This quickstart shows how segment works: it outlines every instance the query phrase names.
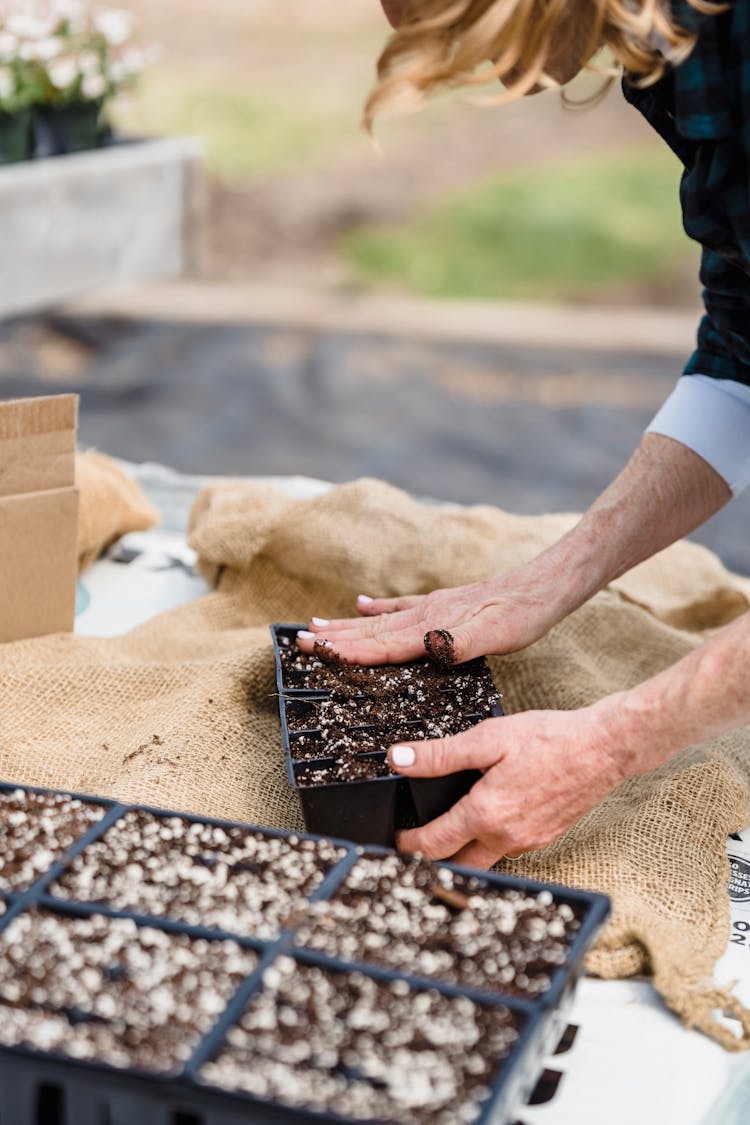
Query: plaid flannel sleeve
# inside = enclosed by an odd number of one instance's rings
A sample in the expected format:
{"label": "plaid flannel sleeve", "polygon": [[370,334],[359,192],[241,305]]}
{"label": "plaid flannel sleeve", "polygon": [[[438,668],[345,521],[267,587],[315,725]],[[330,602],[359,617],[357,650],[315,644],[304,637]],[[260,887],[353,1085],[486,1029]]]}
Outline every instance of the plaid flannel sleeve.
{"label": "plaid flannel sleeve", "polygon": [[730,379],[750,386],[750,277],[744,269],[716,251],[704,248],[702,255],[701,280],[704,287],[703,296],[706,311],[698,330],[697,347],[685,368],[685,374],[704,374],[716,379]]}

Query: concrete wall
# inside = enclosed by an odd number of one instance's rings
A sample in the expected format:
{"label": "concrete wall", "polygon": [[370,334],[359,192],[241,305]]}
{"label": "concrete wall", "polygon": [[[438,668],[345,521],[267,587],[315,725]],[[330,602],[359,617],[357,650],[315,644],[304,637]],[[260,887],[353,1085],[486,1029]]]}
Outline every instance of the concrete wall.
{"label": "concrete wall", "polygon": [[196,206],[201,160],[201,144],[191,139],[131,141],[91,152],[41,160],[0,168],[0,318],[46,308],[98,288],[141,279],[179,275],[190,269],[195,236]]}

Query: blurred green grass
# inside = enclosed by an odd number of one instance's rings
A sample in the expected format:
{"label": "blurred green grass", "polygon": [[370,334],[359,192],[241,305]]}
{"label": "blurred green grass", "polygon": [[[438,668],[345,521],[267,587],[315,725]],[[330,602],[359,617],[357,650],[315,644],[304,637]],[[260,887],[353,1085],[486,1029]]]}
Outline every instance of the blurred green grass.
{"label": "blurred green grass", "polygon": [[680,165],[670,152],[650,148],[561,164],[537,166],[498,176],[432,208],[403,228],[364,228],[345,235],[340,247],[356,282],[371,285],[389,285],[431,297],[488,299],[549,300],[586,298],[633,283],[641,285],[666,282],[695,252],[682,229],[678,193]]}
{"label": "blurred green grass", "polygon": [[113,110],[113,120],[118,130],[135,135],[198,135],[204,140],[208,168],[220,177],[235,180],[261,174],[294,169],[334,150],[342,139],[348,140],[357,125],[346,103],[338,107],[320,98],[303,100],[283,92],[273,95],[258,87],[233,79],[173,72],[162,67],[145,77],[136,93],[116,104]]}

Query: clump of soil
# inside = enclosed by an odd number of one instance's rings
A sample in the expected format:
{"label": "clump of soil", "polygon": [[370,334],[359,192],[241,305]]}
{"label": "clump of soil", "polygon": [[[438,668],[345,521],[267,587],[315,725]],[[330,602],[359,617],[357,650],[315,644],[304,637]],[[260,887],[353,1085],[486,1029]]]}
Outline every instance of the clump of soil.
{"label": "clump of soil", "polygon": [[497,1072],[517,1040],[523,1019],[502,1005],[483,1005],[469,998],[444,995],[433,989],[418,989],[402,979],[381,982],[360,972],[339,971],[303,964],[282,955],[264,973],[262,991],[253,998],[236,1025],[228,1032],[225,1045],[215,1059],[202,1067],[200,1079],[212,1085],[355,1120],[398,1122],[402,1125],[469,1125],[477,1119]]}
{"label": "clump of soil", "polygon": [[74,858],[50,890],[57,898],[104,905],[119,910],[172,919],[187,924],[270,939],[277,937],[287,916],[301,908],[345,852],[328,841],[273,836],[233,826],[220,826],[185,820],[177,816],[158,816],[142,810],[129,810],[99,839]]}
{"label": "clump of soil", "polygon": [[449,631],[442,629],[427,631],[424,637],[424,645],[429,658],[440,667],[449,667],[455,665],[456,661],[454,638]]}
{"label": "clump of soil", "polygon": [[508,888],[500,889],[484,881],[414,857],[363,855],[330,901],[313,904],[295,939],[307,947],[344,960],[368,963],[471,987],[534,1000],[549,989],[553,973],[565,963],[571,941],[579,929],[580,921],[568,903],[556,901],[548,890],[536,893]]}

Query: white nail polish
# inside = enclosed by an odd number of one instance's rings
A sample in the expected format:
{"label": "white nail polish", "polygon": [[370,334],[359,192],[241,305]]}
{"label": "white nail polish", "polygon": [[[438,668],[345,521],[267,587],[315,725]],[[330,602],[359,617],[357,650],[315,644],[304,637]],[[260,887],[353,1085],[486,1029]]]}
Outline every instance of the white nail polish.
{"label": "white nail polish", "polygon": [[375,600],[371,597],[363,594],[359,594],[356,601],[360,604],[365,605],[371,604]]}
{"label": "white nail polish", "polygon": [[392,747],[389,755],[393,765],[399,767],[411,767],[415,762],[415,751],[411,746],[403,744],[399,744]]}
{"label": "white nail polish", "polygon": [[311,620],[313,625],[320,627],[327,627],[330,623],[329,619],[324,619],[312,616]]}
{"label": "white nail polish", "polygon": [[313,639],[315,638],[315,634],[309,631],[303,630],[299,630],[296,637],[306,640]]}

